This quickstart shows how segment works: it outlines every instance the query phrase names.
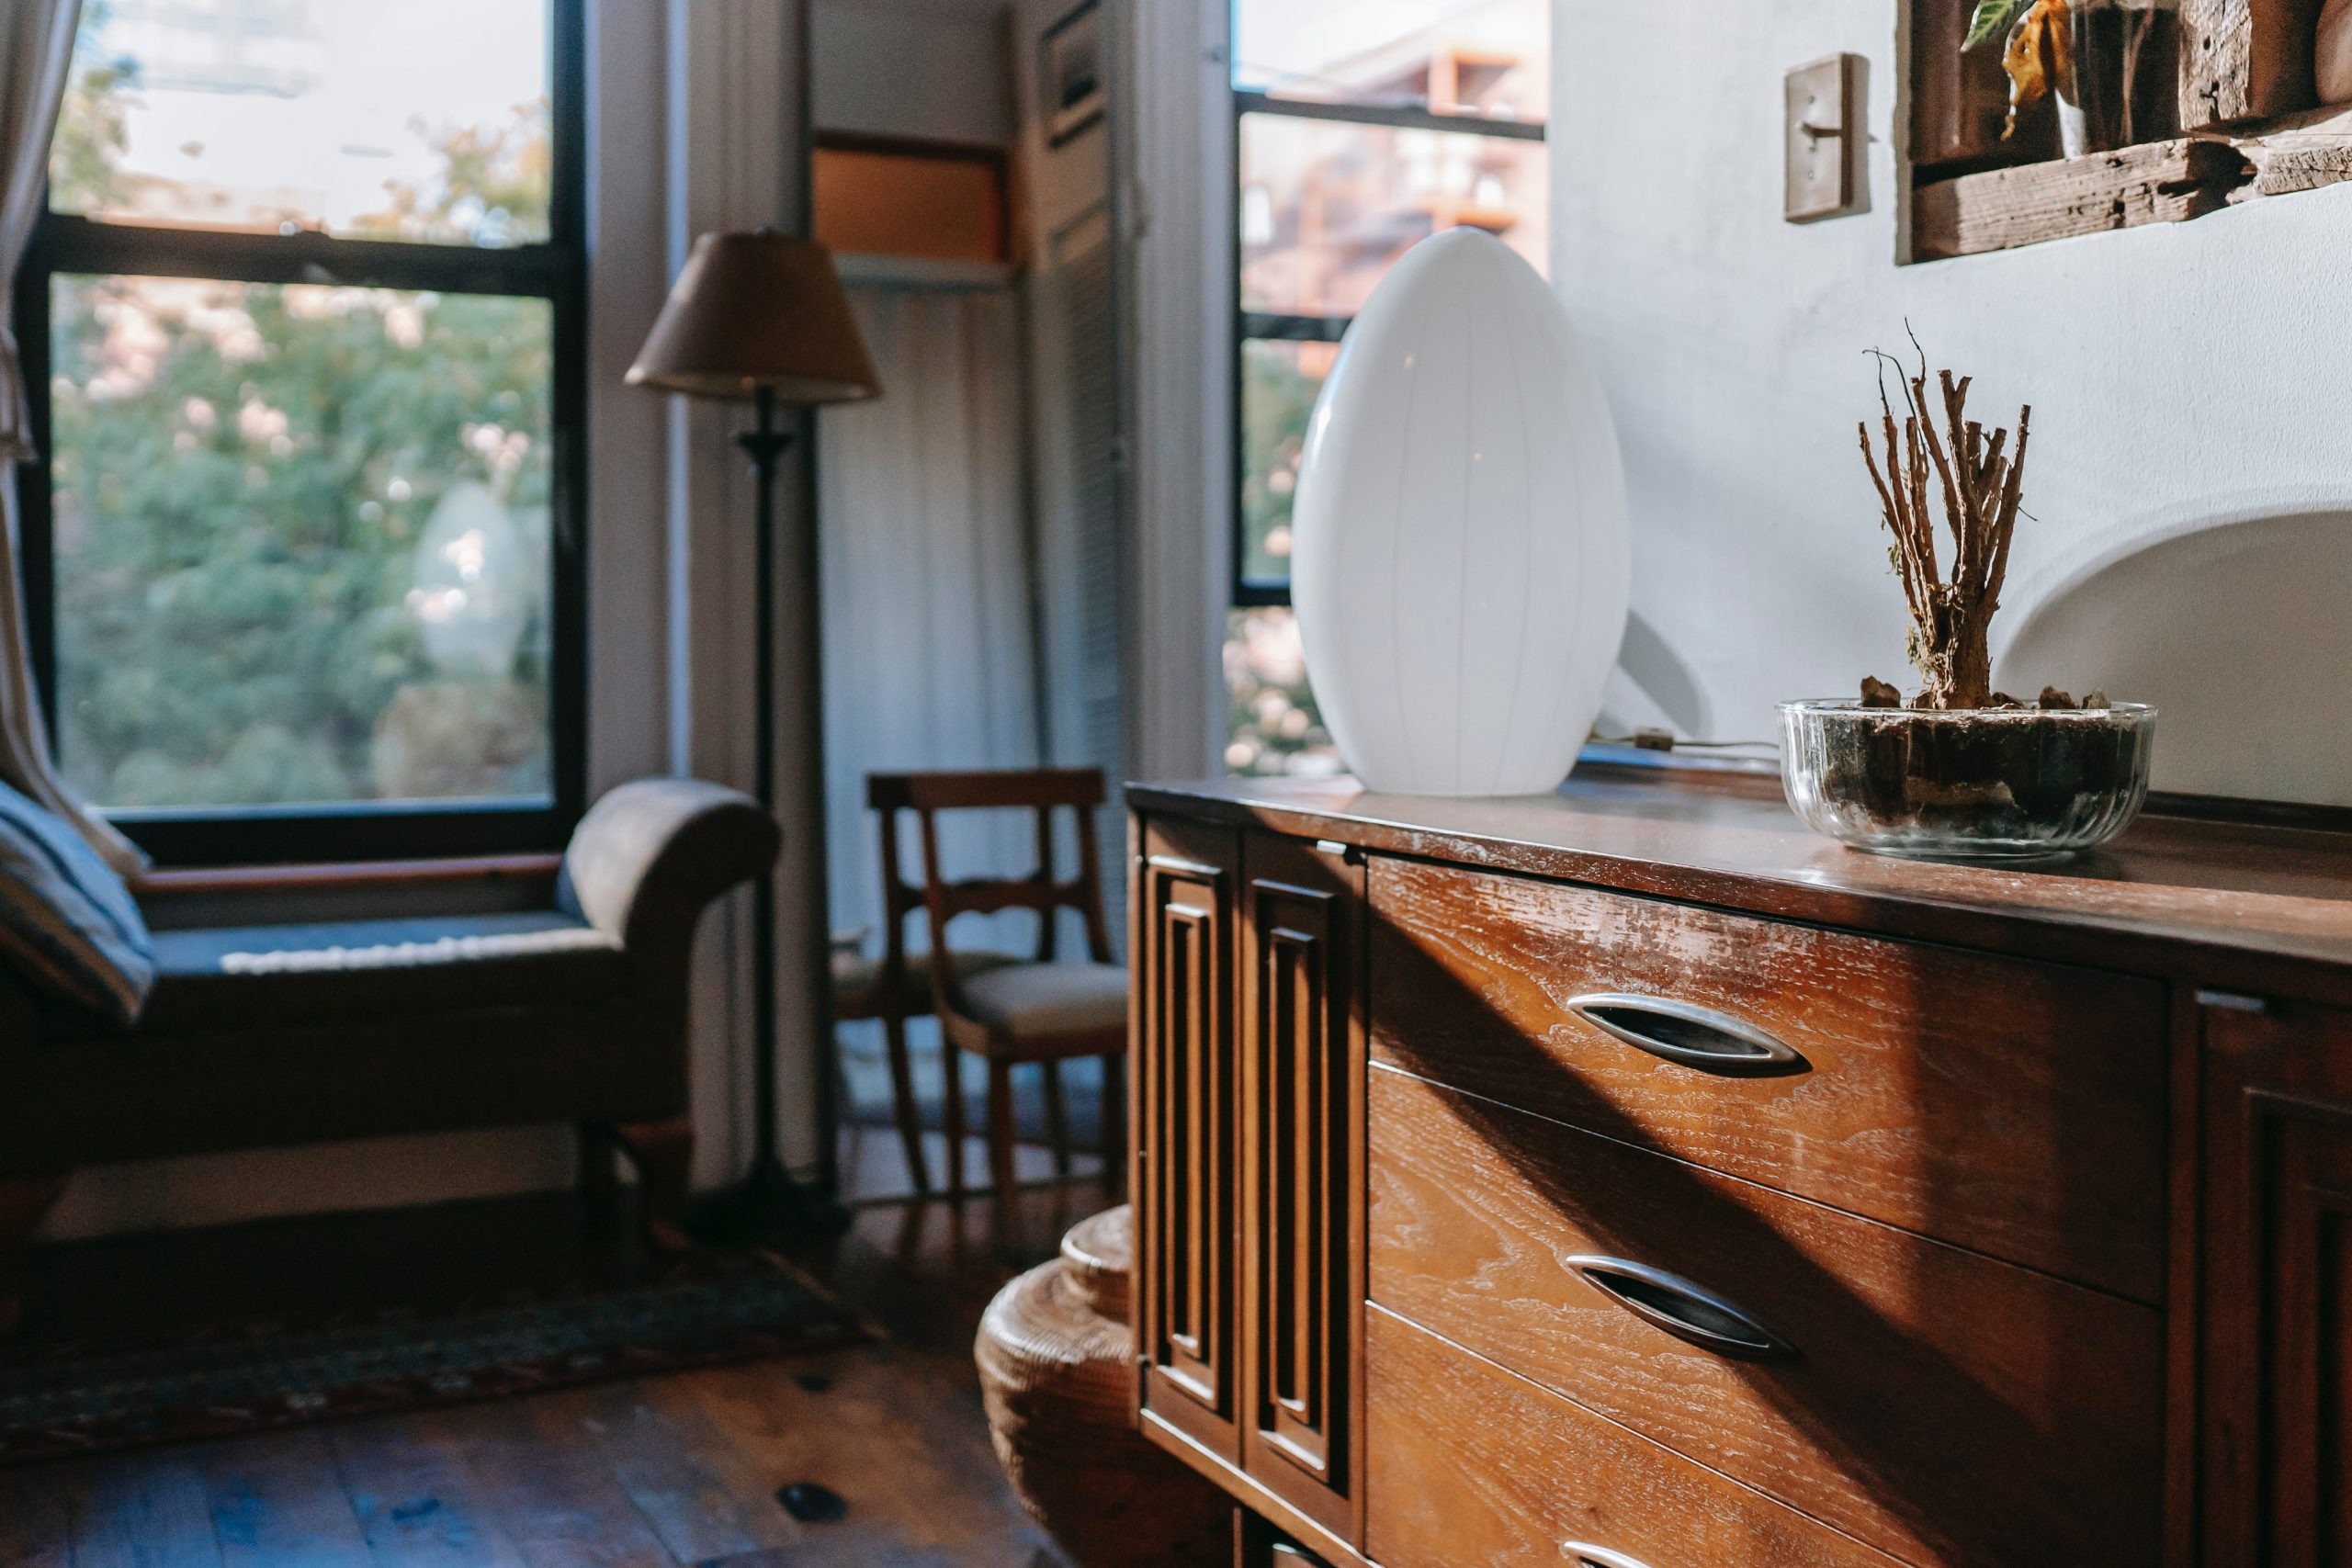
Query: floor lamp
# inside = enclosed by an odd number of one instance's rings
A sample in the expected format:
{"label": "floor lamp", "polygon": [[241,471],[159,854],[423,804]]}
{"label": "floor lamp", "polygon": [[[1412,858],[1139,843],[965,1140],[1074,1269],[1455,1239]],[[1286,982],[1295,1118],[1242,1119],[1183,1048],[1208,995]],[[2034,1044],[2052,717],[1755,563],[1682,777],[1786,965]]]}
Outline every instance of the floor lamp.
{"label": "floor lamp", "polygon": [[[754,402],[756,428],[737,437],[756,474],[755,795],[772,814],[776,808],[775,690],[778,470],[793,437],[780,423],[780,410],[872,399],[882,389],[829,253],[814,243],[765,231],[701,236],[628,378],[629,384],[669,393]],[[742,1184],[706,1205],[691,1227],[707,1241],[744,1240],[840,1227],[847,1218],[829,1194],[814,1194],[791,1179],[780,1154],[776,1097],[776,952],[775,886],[762,881],[753,913],[754,1156]],[[816,518],[799,516],[794,552],[806,608],[795,662],[806,671],[810,688],[796,745],[796,763],[813,776],[820,810],[809,832],[806,953],[798,954],[820,1049],[831,1050],[830,916],[821,805],[824,783],[822,644]]]}

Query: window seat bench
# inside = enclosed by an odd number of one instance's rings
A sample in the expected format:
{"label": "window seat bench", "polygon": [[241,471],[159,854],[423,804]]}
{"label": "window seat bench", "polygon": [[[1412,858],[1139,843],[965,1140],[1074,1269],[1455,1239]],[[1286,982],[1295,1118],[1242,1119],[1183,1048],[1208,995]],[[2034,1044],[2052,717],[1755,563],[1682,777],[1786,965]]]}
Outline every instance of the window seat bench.
{"label": "window seat bench", "polygon": [[741,794],[693,780],[632,783],[605,796],[579,825],[542,908],[267,926],[200,926],[156,931],[157,982],[139,1022],[127,1030],[0,975],[0,1331],[15,1322],[24,1246],[74,1168],[108,1163],[401,1134],[560,1122],[581,1128],[582,1184],[593,1201],[610,1202],[614,1149],[628,1153],[645,1184],[648,1216],[662,1240],[673,1240],[691,1156],[686,1055],[688,969],[695,929],[705,908],[772,865],[781,839],[773,819]]}

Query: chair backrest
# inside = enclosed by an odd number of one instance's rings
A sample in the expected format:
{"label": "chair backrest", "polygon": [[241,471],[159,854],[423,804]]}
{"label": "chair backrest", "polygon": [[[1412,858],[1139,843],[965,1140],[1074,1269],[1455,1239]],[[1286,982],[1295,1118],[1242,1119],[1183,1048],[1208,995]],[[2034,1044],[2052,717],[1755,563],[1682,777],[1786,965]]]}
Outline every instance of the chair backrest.
{"label": "chair backrest", "polygon": [[[1028,908],[1039,916],[1038,962],[1052,962],[1057,952],[1057,914],[1065,908],[1077,910],[1083,919],[1090,955],[1097,964],[1112,962],[1112,950],[1103,905],[1093,814],[1106,800],[1105,778],[1098,768],[871,774],[867,781],[868,804],[879,816],[887,928],[883,984],[896,993],[905,973],[904,918],[921,908],[928,917],[934,997],[943,1010],[962,1011],[947,942],[947,928],[958,916]],[[1035,823],[1036,867],[1028,875],[950,880],[942,863],[936,819],[944,811],[1029,810]],[[1075,816],[1079,864],[1073,878],[1058,879],[1055,863],[1055,817],[1064,809]],[[920,887],[905,882],[898,834],[901,812],[916,814],[924,881]]]}

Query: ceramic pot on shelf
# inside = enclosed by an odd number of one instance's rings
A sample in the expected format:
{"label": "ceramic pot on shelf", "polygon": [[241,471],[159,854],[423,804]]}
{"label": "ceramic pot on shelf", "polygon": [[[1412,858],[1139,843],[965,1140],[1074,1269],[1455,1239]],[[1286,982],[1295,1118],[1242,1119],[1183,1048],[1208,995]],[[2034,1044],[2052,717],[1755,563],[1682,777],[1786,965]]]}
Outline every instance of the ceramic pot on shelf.
{"label": "ceramic pot on shelf", "polygon": [[2329,106],[2352,105],[2352,0],[2329,0],[2318,24],[2316,46],[2316,77],[2320,102]]}

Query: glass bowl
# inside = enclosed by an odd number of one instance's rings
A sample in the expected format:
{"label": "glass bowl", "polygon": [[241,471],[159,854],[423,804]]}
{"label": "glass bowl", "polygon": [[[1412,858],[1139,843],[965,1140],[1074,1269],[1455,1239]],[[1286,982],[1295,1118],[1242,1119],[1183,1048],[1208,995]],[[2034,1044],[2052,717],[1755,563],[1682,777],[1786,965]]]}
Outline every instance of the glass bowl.
{"label": "glass bowl", "polygon": [[2148,791],[2157,713],[2154,707],[2132,704],[2090,710],[1992,709],[1948,711],[1867,708],[1849,699],[1790,702],[1780,705],[1783,784],[1789,804],[1808,827],[1860,850],[1916,858],[2027,859],[2065,854],[2101,845],[2121,832],[2140,813]]}

